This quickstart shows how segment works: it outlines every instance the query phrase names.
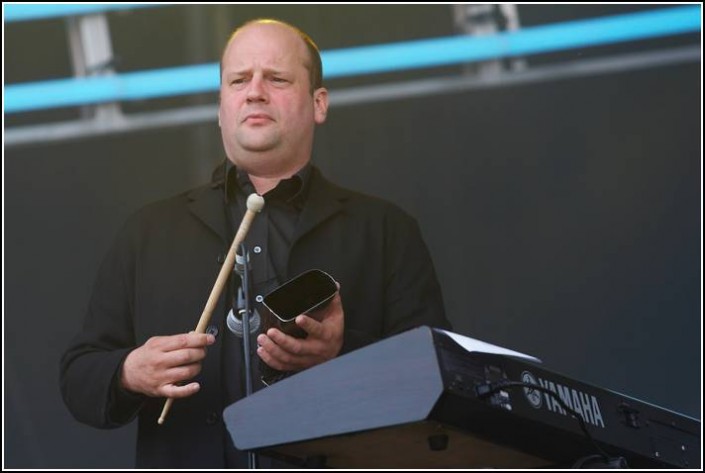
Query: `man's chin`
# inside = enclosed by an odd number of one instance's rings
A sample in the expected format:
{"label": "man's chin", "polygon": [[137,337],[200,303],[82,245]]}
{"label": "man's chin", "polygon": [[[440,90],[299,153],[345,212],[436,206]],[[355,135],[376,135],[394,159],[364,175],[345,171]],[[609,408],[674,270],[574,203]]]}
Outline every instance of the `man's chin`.
{"label": "man's chin", "polygon": [[265,152],[273,150],[278,144],[278,140],[271,137],[260,137],[252,139],[241,140],[240,144],[243,150],[247,152]]}

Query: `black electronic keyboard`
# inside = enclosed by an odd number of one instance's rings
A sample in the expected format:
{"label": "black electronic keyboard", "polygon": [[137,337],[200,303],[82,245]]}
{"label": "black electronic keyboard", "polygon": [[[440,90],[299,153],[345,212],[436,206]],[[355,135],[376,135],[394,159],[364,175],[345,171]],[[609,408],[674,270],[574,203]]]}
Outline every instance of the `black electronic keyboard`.
{"label": "black electronic keyboard", "polygon": [[[223,416],[236,447],[285,459],[300,466],[323,466],[335,468],[532,468],[569,467],[701,468],[701,424],[699,420],[556,374],[523,357],[465,350],[448,332],[422,327],[389,338],[297,374],[227,407]],[[583,427],[575,417],[583,418]]]}

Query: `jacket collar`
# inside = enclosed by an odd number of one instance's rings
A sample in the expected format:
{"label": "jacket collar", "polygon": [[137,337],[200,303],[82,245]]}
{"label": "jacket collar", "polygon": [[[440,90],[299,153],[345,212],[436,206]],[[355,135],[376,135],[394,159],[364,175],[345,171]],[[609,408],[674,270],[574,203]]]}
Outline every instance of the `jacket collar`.
{"label": "jacket collar", "polygon": [[[298,223],[292,246],[310,231],[342,210],[342,204],[349,196],[349,191],[337,186],[326,179],[315,166],[311,166],[310,185],[307,198]],[[226,171],[225,163],[217,167],[213,174],[211,183],[188,192],[187,196],[189,201],[188,205],[191,212],[220,237],[223,241],[227,241],[232,232],[228,228],[228,224],[225,213],[224,190]]]}
{"label": "jacket collar", "polygon": [[318,168],[312,165],[310,180],[310,187],[308,197],[300,217],[294,237],[294,244],[314,228],[335,215],[342,210],[344,201],[348,198],[349,192],[333,184],[324,177]]}
{"label": "jacket collar", "polygon": [[212,180],[210,184],[195,189],[187,193],[189,211],[194,215],[219,236],[223,241],[227,241],[231,232],[228,227],[228,223],[225,212],[224,197],[223,189],[225,180],[225,162],[216,168],[212,175]]}

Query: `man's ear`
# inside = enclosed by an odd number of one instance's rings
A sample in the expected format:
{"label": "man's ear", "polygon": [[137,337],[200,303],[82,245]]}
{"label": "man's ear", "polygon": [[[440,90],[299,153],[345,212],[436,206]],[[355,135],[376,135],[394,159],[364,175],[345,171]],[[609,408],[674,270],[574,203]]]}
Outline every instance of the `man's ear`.
{"label": "man's ear", "polygon": [[314,115],[314,119],[315,123],[319,125],[324,123],[326,119],[329,102],[328,98],[329,98],[327,89],[323,88],[320,88],[315,91],[313,95]]}

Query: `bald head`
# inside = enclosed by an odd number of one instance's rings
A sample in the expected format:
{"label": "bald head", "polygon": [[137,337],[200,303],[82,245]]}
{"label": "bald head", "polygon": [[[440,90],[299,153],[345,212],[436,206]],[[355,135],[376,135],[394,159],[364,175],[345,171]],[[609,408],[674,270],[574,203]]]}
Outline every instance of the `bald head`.
{"label": "bald head", "polygon": [[307,43],[296,30],[280,22],[258,20],[239,28],[231,37],[223,53],[221,64],[220,106],[218,115],[224,146],[229,159],[251,176],[271,183],[289,177],[299,170],[310,160],[315,126],[325,122],[328,105],[328,93],[324,87],[314,87],[311,58]]}
{"label": "bald head", "polygon": [[311,93],[323,86],[322,77],[322,63],[319,49],[312,39],[306,33],[294,26],[285,22],[274,19],[256,19],[247,22],[233,31],[228,40],[221,56],[220,69],[221,80],[222,82],[223,64],[223,58],[228,48],[237,35],[249,28],[260,26],[266,26],[283,28],[291,32],[301,40],[301,44],[305,47],[305,53],[303,56],[304,65],[309,74],[310,86]]}

